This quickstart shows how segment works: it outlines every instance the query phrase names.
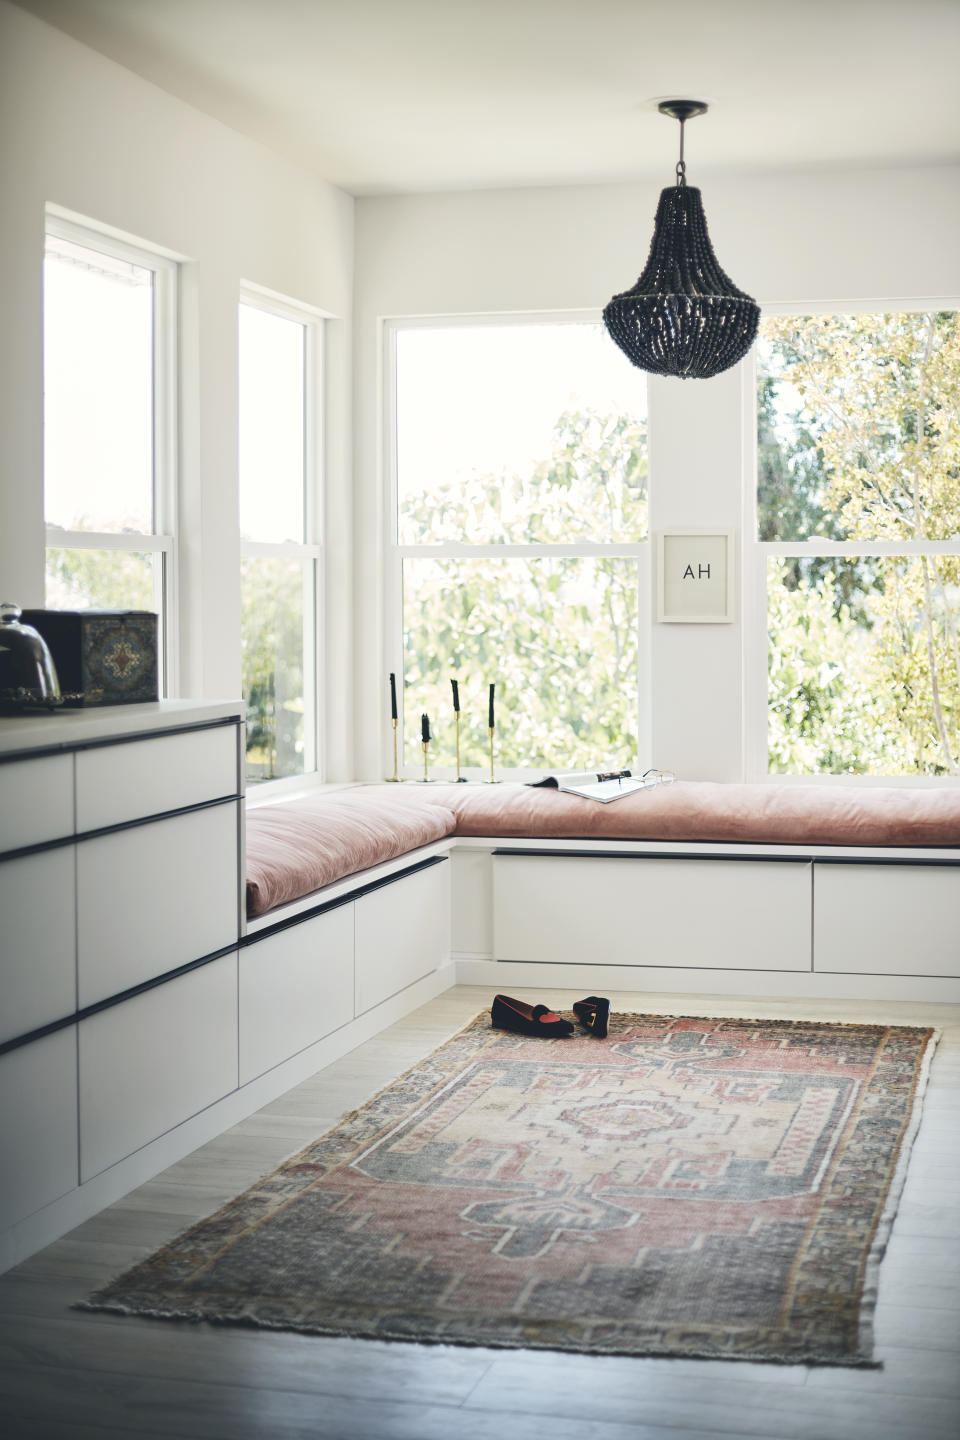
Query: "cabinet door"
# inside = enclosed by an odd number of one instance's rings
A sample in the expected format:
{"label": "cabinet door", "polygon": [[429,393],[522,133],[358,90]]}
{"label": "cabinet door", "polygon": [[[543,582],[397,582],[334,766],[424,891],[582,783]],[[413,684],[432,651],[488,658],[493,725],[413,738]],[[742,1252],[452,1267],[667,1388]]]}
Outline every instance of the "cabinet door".
{"label": "cabinet door", "polygon": [[74,833],[74,757],[69,754],[0,763],[0,853],[69,836]]}
{"label": "cabinet door", "polygon": [[815,863],[814,894],[815,969],[822,972],[932,976],[960,976],[960,866],[827,864]]}
{"label": "cabinet door", "polygon": [[494,856],[494,957],[499,960],[697,968],[724,968],[790,971],[811,969],[811,864],[757,861],[539,857]]}
{"label": "cabinet door", "polygon": [[240,1083],[244,1084],[350,1021],[354,1012],[354,906],[349,903],[245,947],[240,954],[239,987]]}
{"label": "cabinet door", "polygon": [[237,745],[237,726],[228,725],[88,749],[76,755],[77,829],[83,832],[155,815],[230,795],[238,792]]}
{"label": "cabinet door", "polygon": [[77,887],[79,1004],[82,1008],[236,942],[238,930],[238,862],[237,805],[224,804],[88,840],[78,846]]}
{"label": "cabinet door", "polygon": [[0,1056],[0,1231],[78,1186],[77,1114],[77,1028],[73,1025]]}
{"label": "cabinet door", "polygon": [[75,901],[74,879],[75,847],[67,846],[0,863],[0,1043],[74,1013],[76,1006]]}
{"label": "cabinet door", "polygon": [[359,1015],[435,969],[450,958],[450,864],[446,861],[399,879],[355,901],[356,1011]]}
{"label": "cabinet door", "polygon": [[85,1181],[234,1090],[237,1084],[237,961],[234,953],[79,1022],[79,1048],[81,1180]]}

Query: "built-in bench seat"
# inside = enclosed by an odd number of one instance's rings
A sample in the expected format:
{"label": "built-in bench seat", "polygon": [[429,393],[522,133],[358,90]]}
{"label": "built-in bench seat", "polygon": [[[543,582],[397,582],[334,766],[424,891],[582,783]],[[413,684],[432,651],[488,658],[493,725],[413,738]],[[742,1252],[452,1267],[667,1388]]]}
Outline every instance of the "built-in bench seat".
{"label": "built-in bench seat", "polygon": [[302,796],[277,804],[248,807],[246,821],[247,916],[256,917],[355,874],[416,850],[453,832],[455,815],[444,805],[427,801],[422,794],[385,786],[362,786]]}
{"label": "built-in bench seat", "polygon": [[[332,908],[357,899],[357,976],[377,972],[374,988],[357,978],[357,1014],[368,997],[388,995],[423,973],[424,946],[415,932],[427,917],[419,890],[436,883],[455,979],[504,989],[514,985],[601,987],[821,996],[960,1001],[960,789],[678,782],[602,804],[554,790],[515,784],[361,786],[250,810],[247,831],[249,920],[246,959],[266,995],[278,981],[261,942],[283,927],[297,956],[297,987],[317,972],[317,944]],[[388,884],[378,903],[393,916],[360,956],[371,890]]]}
{"label": "built-in bench seat", "polygon": [[248,809],[246,836],[248,914],[256,917],[344,878],[448,836],[535,840],[648,841],[867,848],[960,847],[960,789],[729,784],[681,781],[603,804],[557,790],[523,785],[358,786]]}

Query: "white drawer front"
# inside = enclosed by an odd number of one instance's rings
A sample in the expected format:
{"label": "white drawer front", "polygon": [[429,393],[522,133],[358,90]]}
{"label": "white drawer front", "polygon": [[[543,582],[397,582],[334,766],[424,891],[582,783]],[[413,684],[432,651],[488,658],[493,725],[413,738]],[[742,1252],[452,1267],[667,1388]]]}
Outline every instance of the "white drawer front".
{"label": "white drawer front", "polygon": [[960,976],[960,866],[820,864],[814,866],[814,907],[815,969],[821,972],[931,976]]}
{"label": "white drawer front", "polygon": [[237,729],[233,724],[84,750],[76,755],[77,829],[83,832],[157,814],[237,793]]}
{"label": "white drawer front", "polygon": [[[70,755],[56,755],[0,764],[0,853],[73,835],[74,830],[74,757]],[[42,739],[42,731],[38,731],[38,741]],[[42,717],[37,717],[38,724],[42,725]]]}
{"label": "white drawer front", "polygon": [[239,966],[239,1024],[240,1084],[248,1082],[354,1018],[354,906],[347,904],[267,938],[241,950]]}
{"label": "white drawer front", "polygon": [[81,1181],[85,1181],[237,1088],[237,1041],[236,1037],[237,965],[235,953],[82,1021],[79,1027],[80,1126]]}
{"label": "white drawer front", "polygon": [[77,1027],[71,1026],[0,1056],[0,1229],[4,1229],[75,1188],[78,1183],[77,1120]]}
{"label": "white drawer front", "polygon": [[806,863],[607,858],[494,856],[494,953],[497,960],[792,971],[810,970],[810,865]]}
{"label": "white drawer front", "polygon": [[236,942],[238,921],[237,805],[225,804],[88,840],[77,846],[78,988],[81,1008]]}
{"label": "white drawer front", "polygon": [[445,862],[391,883],[355,901],[356,927],[356,1014],[360,1014],[437,968],[448,960],[450,951],[450,864]]}
{"label": "white drawer front", "polygon": [[74,846],[64,846],[0,864],[0,1043],[73,1013],[76,1007]]}

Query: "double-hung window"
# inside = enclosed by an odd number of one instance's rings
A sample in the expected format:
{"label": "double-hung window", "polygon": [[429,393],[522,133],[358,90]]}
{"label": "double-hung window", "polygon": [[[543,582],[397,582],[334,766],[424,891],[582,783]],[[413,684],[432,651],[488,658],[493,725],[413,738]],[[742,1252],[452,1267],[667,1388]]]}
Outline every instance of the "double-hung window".
{"label": "double-hung window", "polygon": [[44,274],[44,501],[46,528],[46,605],[54,609],[117,608],[155,611],[160,619],[161,693],[175,691],[175,596],[177,269],[176,262],[50,215],[47,222]]}
{"label": "double-hung window", "polygon": [[754,608],[767,619],[766,635],[755,636],[756,673],[766,673],[767,693],[755,699],[754,773],[948,777],[960,775],[960,421],[960,312],[932,307],[888,312],[766,316],[758,348],[758,565]]}
{"label": "double-hung window", "polygon": [[387,328],[388,504],[385,659],[398,680],[407,773],[416,775],[421,764],[421,715],[428,714],[435,774],[450,774],[456,757],[451,680],[457,680],[460,701],[462,774],[479,778],[488,775],[489,686],[495,685],[495,752],[497,773],[634,765],[638,756],[639,596],[648,590],[646,395],[643,375],[626,364],[595,317],[392,322]]}
{"label": "double-hung window", "polygon": [[241,542],[241,635],[243,692],[247,710],[247,782],[270,781],[304,776],[318,771],[318,677],[319,609],[321,593],[319,396],[321,383],[322,323],[311,311],[246,292],[239,308],[239,499]]}

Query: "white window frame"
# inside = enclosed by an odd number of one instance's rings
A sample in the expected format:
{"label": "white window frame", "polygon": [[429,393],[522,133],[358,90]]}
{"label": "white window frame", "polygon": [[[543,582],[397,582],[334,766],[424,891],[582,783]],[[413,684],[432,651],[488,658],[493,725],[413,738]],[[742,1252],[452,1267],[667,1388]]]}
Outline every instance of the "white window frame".
{"label": "white window frame", "polygon": [[65,240],[153,272],[153,372],[152,403],[153,433],[152,534],[76,530],[45,525],[45,548],[84,549],[147,554],[160,558],[153,566],[153,604],[158,617],[158,683],[160,696],[173,697],[179,694],[179,650],[178,463],[178,366],[179,264],[173,256],[145,242],[121,238],[92,221],[76,219],[50,205],[45,215],[45,237]]}
{"label": "white window frame", "polygon": [[[754,347],[743,364],[744,502],[746,542],[743,548],[743,595],[744,755],[746,780],[766,783],[934,788],[960,785],[960,777],[912,775],[770,774],[768,767],[768,705],[767,564],[770,555],[784,558],[904,555],[960,555],[960,541],[836,541],[825,539],[802,541],[759,541],[758,534],[757,479],[757,453],[756,352]],[[850,301],[764,304],[765,315],[851,315],[960,310],[960,299],[912,298]]]}
{"label": "white window frame", "polygon": [[[388,673],[397,675],[398,744],[399,775],[405,779],[423,778],[422,757],[417,743],[412,761],[404,758],[403,614],[402,567],[406,559],[615,558],[628,558],[636,562],[638,595],[637,646],[637,722],[638,756],[629,757],[633,765],[650,752],[652,727],[650,703],[651,625],[651,530],[644,542],[581,542],[566,544],[534,543],[515,544],[443,542],[401,543],[399,539],[399,487],[398,480],[396,335],[402,330],[516,325],[603,324],[600,310],[551,312],[465,313],[395,318],[383,321],[383,455],[384,575],[382,625],[385,671],[379,691],[385,702],[381,708],[380,745],[384,777],[393,774],[393,731],[386,703]],[[495,763],[497,779],[523,781],[541,778],[544,768],[507,768]],[[461,765],[461,776],[471,780],[489,780],[489,764]],[[440,780],[456,778],[456,765],[430,763],[430,776]],[[562,767],[568,762],[560,755],[552,762]],[[650,396],[647,392],[648,449]],[[413,731],[406,738],[413,743]]]}
{"label": "white window frame", "polygon": [[251,783],[247,803],[263,803],[279,794],[311,788],[324,780],[323,712],[325,559],[323,521],[325,492],[323,402],[324,389],[325,315],[314,308],[245,282],[240,288],[238,303],[299,324],[304,327],[304,542],[263,542],[240,539],[240,558],[278,558],[306,562],[303,595],[304,637],[304,770],[298,775]]}

